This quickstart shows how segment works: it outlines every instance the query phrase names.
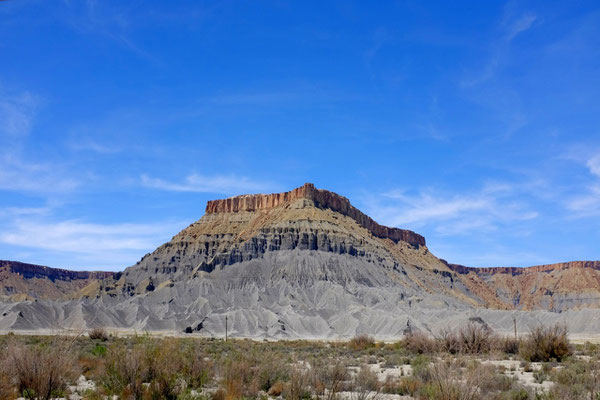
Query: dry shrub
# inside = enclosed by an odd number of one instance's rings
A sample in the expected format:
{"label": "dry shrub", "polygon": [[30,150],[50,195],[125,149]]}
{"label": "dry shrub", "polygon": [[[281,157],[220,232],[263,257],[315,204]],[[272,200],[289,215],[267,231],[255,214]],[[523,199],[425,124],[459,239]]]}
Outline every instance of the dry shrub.
{"label": "dry shrub", "polygon": [[465,371],[453,362],[449,361],[442,361],[431,364],[427,370],[425,385],[420,390],[421,397],[426,398],[440,400],[473,400],[479,398],[479,378],[476,370],[472,369]]}
{"label": "dry shrub", "polygon": [[376,373],[372,371],[370,367],[366,365],[362,365],[359,371],[352,379],[350,388],[351,396],[350,396],[352,400],[365,400],[378,397],[381,387]]}
{"label": "dry shrub", "polygon": [[257,396],[261,391],[268,392],[275,383],[279,381],[287,381],[289,373],[289,364],[280,355],[273,351],[261,352],[240,351],[232,354],[227,355],[226,359],[222,360],[219,366],[221,370],[222,382],[221,382],[226,394],[227,399],[239,398],[240,396],[248,398]]}
{"label": "dry shrub", "polygon": [[229,361],[225,370],[223,378],[223,383],[225,394],[225,400],[232,400],[239,399],[243,397],[256,397],[257,393],[256,387],[254,390],[250,390],[249,385],[252,378],[249,366],[246,363]]}
{"label": "dry shrub", "polygon": [[473,323],[468,323],[467,325],[460,329],[458,334],[462,353],[471,354],[479,354],[489,352],[491,349],[493,341],[492,333],[487,327]]}
{"label": "dry shrub", "polygon": [[213,392],[211,396],[211,400],[225,400],[226,398],[226,394],[224,390],[222,389],[218,389],[217,391]]}
{"label": "dry shrub", "polygon": [[184,358],[178,341],[170,339],[157,342],[151,342],[145,345],[145,360],[148,366],[148,373],[146,380],[149,384],[147,389],[151,398],[157,398],[169,400],[174,400],[186,389],[187,385],[186,381],[181,377],[181,372],[184,368]]}
{"label": "dry shrub", "polygon": [[529,336],[521,343],[519,353],[523,359],[532,362],[549,361],[553,360],[560,361],[572,354],[572,350],[568,340],[568,331],[566,326],[557,324],[556,325],[547,327],[541,325],[531,329]]}
{"label": "dry shrub", "polygon": [[563,368],[557,369],[552,371],[554,384],[551,390],[551,394],[557,399],[596,399],[600,398],[600,364],[596,361],[591,361],[577,360],[564,363]]}
{"label": "dry shrub", "polygon": [[282,357],[275,352],[269,351],[255,358],[255,367],[253,368],[254,380],[253,384],[261,390],[267,391],[278,381],[284,381],[288,379],[289,373],[289,365]]}
{"label": "dry shrub", "polygon": [[17,397],[14,386],[12,383],[11,375],[12,369],[8,357],[8,348],[4,346],[0,349],[0,399],[12,399]]}
{"label": "dry shrub", "polygon": [[506,336],[500,343],[500,350],[505,353],[508,354],[518,354],[519,352],[520,344],[520,340],[519,339],[508,336]]}
{"label": "dry shrub", "polygon": [[409,352],[417,354],[428,354],[437,352],[439,350],[439,346],[438,341],[425,334],[421,332],[417,331],[408,335],[404,339],[404,343],[405,347]]}
{"label": "dry shrub", "polygon": [[370,336],[365,334],[361,334],[356,336],[349,341],[348,344],[351,349],[355,351],[360,351],[365,350],[371,348],[375,346],[375,342],[374,338]]}
{"label": "dry shrub", "polygon": [[141,399],[144,393],[144,383],[148,372],[148,368],[145,362],[145,350],[139,343],[129,349],[121,340],[108,347],[105,358],[104,365],[104,369],[99,379],[99,383],[104,390],[109,395],[117,395],[125,399]]}
{"label": "dry shrub", "polygon": [[107,341],[109,337],[105,329],[100,327],[91,330],[88,334],[90,339],[95,340]]}
{"label": "dry shrub", "polygon": [[283,393],[285,386],[284,382],[278,381],[276,383],[271,386],[267,393],[270,396],[276,397],[280,396]]}
{"label": "dry shrub", "polygon": [[212,380],[214,373],[214,363],[209,359],[207,359],[207,355],[202,349],[197,346],[191,346],[183,352],[182,357],[183,357],[182,374],[186,381],[188,386],[193,389],[201,389]]}
{"label": "dry shrub", "polygon": [[76,365],[75,352],[73,348],[74,338],[57,337],[49,341],[36,346],[11,343],[7,350],[8,355],[7,359],[11,367],[8,372],[16,385],[18,392],[24,397],[30,399],[46,400],[55,397],[59,397],[67,388],[67,384],[78,376]]}
{"label": "dry shrub", "polygon": [[383,393],[413,396],[416,394],[422,385],[422,382],[418,379],[414,377],[395,377],[388,375],[381,389]]}
{"label": "dry shrub", "polygon": [[462,347],[461,345],[461,341],[457,333],[451,329],[445,329],[440,332],[440,350],[447,353],[452,354],[456,354],[460,352]]}
{"label": "dry shrub", "polygon": [[314,392],[314,397],[328,400],[332,400],[336,398],[338,393],[343,389],[344,384],[348,379],[349,375],[346,367],[340,361],[333,364],[320,362],[315,359],[311,363],[312,367],[310,370],[309,382]]}
{"label": "dry shrub", "polygon": [[[282,394],[284,399],[289,400],[298,400],[308,398],[310,398],[310,392],[308,386],[308,377],[306,373],[298,368],[295,368],[290,371],[289,380],[287,384],[283,385],[283,389]],[[268,395],[275,395],[270,390]],[[275,388],[276,384],[272,389]]]}
{"label": "dry shrub", "polygon": [[340,363],[337,363],[327,369],[325,378],[326,388],[325,392],[327,400],[332,400],[337,399],[337,394],[341,391],[343,383],[347,380],[348,376],[348,372],[346,367]]}

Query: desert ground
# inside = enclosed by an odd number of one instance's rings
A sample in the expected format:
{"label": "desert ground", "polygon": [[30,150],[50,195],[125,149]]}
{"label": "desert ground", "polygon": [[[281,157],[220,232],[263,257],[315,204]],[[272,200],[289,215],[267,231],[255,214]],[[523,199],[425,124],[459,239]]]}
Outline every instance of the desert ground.
{"label": "desert ground", "polygon": [[191,335],[184,336],[152,335],[147,333],[129,334],[99,328],[88,332],[47,335],[7,334],[0,336],[0,399],[28,398],[103,399],[325,399],[577,399],[597,399],[600,393],[600,346],[594,343],[569,341],[566,326],[540,326],[522,337],[500,336],[478,325],[470,324],[458,329],[444,331],[434,337],[416,333],[394,342],[378,342],[366,334],[347,341],[263,341],[235,338],[208,338]]}

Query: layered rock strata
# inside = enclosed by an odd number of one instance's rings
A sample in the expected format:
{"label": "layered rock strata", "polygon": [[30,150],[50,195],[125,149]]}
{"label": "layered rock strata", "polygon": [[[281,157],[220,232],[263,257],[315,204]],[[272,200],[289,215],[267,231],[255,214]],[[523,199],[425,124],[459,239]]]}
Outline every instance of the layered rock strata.
{"label": "layered rock strata", "polygon": [[312,201],[316,207],[327,208],[353,219],[360,225],[368,230],[374,235],[380,238],[390,239],[396,242],[403,241],[415,246],[425,246],[426,242],[424,237],[412,231],[382,226],[353,206],[347,198],[326,190],[316,189],[314,185],[309,182],[304,185],[289,192],[270,194],[243,195],[221,200],[208,201],[206,208],[206,214],[222,213],[251,212],[259,210],[266,210],[282,206],[299,199],[306,199]]}
{"label": "layered rock strata", "polygon": [[600,308],[600,261],[575,261],[571,262],[534,266],[523,268],[506,267],[478,268],[467,267],[455,264],[447,264],[449,268],[459,274],[462,281],[488,305],[494,305],[499,308],[530,310],[543,309],[560,312],[570,309],[593,308]]}

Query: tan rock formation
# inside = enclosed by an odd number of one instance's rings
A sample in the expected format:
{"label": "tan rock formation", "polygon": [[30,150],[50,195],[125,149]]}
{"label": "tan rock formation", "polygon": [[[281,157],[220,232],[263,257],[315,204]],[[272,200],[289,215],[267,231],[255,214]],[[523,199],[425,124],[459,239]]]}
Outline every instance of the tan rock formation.
{"label": "tan rock formation", "polygon": [[300,187],[288,192],[269,194],[243,195],[220,200],[208,201],[206,208],[206,214],[223,213],[250,212],[275,208],[299,199],[307,199],[313,201],[316,207],[327,208],[354,219],[360,225],[368,230],[375,236],[386,239],[390,239],[396,242],[403,241],[415,246],[426,246],[424,237],[412,231],[382,226],[353,206],[347,198],[326,190],[318,189],[311,183],[307,183]]}
{"label": "tan rock formation", "polygon": [[9,296],[13,300],[22,297],[37,299],[37,298],[57,300],[70,297],[94,282],[113,277],[114,272],[84,271],[74,271],[12,261],[0,260],[0,295]]}

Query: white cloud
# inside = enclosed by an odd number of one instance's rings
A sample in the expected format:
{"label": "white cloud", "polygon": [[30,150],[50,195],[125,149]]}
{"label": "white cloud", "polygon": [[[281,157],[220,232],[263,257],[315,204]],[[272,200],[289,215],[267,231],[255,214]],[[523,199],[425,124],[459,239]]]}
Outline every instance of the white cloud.
{"label": "white cloud", "polygon": [[0,154],[0,190],[23,191],[41,193],[52,193],[67,192],[76,188],[80,184],[77,180],[71,177],[59,166],[51,164],[27,163],[18,160],[14,157]]}
{"label": "white cloud", "polygon": [[[600,152],[588,158],[585,164],[592,176],[590,183],[588,183],[587,187],[580,191],[576,194],[568,198],[566,202],[566,208],[573,213],[571,216],[576,218],[600,216],[600,182],[595,178],[600,178]],[[572,155],[567,156],[568,159],[572,159],[580,163],[583,163],[582,157],[577,154],[576,156]],[[586,150],[582,149],[578,149],[580,152]]]}
{"label": "white cloud", "polygon": [[600,177],[600,153],[593,157],[588,160],[586,164],[589,169],[591,173],[599,177]]}
{"label": "white cloud", "polygon": [[378,221],[387,225],[402,227],[416,227],[431,226],[438,233],[443,235],[458,234],[496,230],[499,224],[533,219],[537,217],[538,213],[530,209],[526,203],[517,200],[516,192],[520,189],[508,184],[490,184],[473,193],[450,194],[435,190],[423,190],[415,194],[407,194],[403,191],[398,190],[385,193],[377,199],[371,201],[369,213]]}
{"label": "white cloud", "polygon": [[534,15],[530,14],[525,14],[516,20],[511,23],[506,32],[505,41],[512,41],[516,36],[525,31],[531,28],[533,24],[538,18]]}
{"label": "white cloud", "polygon": [[29,92],[25,92],[15,96],[0,94],[0,133],[8,136],[17,137],[27,135],[30,131],[32,124],[33,117],[35,109],[38,103],[38,98]]}
{"label": "white cloud", "polygon": [[572,217],[581,217],[600,216],[600,185],[596,184],[589,187],[587,193],[572,197],[567,203],[567,208],[575,213]]}
{"label": "white cloud", "polygon": [[147,250],[153,246],[156,236],[173,235],[173,231],[167,232],[163,224],[101,224],[87,223],[76,221],[49,222],[30,220],[16,220],[14,225],[0,233],[0,241],[7,244],[51,250],[67,251],[80,253],[84,252],[110,251],[130,249],[137,250]]}
{"label": "white cloud", "polygon": [[161,190],[183,192],[192,192],[233,194],[252,193],[273,189],[273,185],[266,183],[256,182],[246,177],[238,177],[234,175],[226,176],[219,175],[213,176],[207,176],[195,174],[191,174],[186,177],[183,182],[171,182],[163,180],[159,178],[152,178],[144,174],[141,177],[141,181],[144,186]]}
{"label": "white cloud", "polygon": [[0,231],[0,243],[40,251],[49,251],[53,254],[63,254],[64,258],[69,260],[68,265],[82,267],[76,263],[84,262],[88,265],[110,267],[125,267],[124,263],[132,263],[147,252],[152,251],[158,246],[169,239],[184,227],[185,223],[173,223],[140,224],[132,223],[108,224],[91,223],[74,220],[60,221],[56,222],[44,219],[28,218],[17,217]]}

